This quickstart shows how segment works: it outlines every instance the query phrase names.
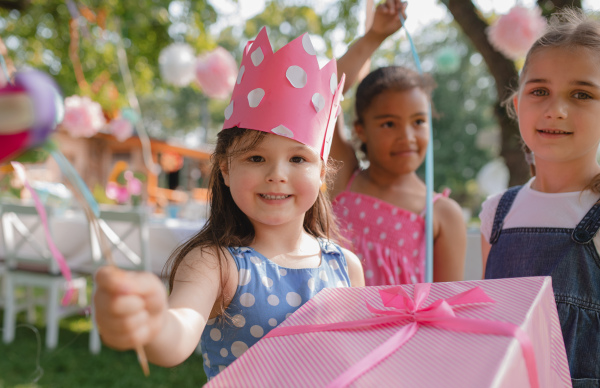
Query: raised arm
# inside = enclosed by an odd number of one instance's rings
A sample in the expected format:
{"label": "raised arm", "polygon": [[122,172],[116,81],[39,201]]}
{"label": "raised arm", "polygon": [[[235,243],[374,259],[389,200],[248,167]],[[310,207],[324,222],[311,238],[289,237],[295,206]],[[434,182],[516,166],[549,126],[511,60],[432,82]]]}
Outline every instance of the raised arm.
{"label": "raised arm", "polygon": [[173,289],[167,301],[166,290],[159,278],[150,273],[123,271],[113,267],[106,267],[99,270],[96,276],[96,292],[95,299],[96,317],[102,339],[108,346],[121,350],[134,349],[138,344],[143,345],[150,362],[161,366],[170,367],[181,363],[191,355],[199,342],[200,337],[217,299],[220,288],[220,272],[215,255],[208,253],[201,254],[199,248],[189,253],[177,270]]}

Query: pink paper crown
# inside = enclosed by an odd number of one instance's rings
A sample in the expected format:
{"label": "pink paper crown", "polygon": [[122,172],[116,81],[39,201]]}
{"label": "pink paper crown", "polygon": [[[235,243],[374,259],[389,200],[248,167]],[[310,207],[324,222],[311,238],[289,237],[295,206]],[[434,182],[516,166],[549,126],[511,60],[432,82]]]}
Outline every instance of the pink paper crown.
{"label": "pink paper crown", "polygon": [[345,76],[337,83],[337,65],[335,59],[330,60],[321,70],[309,36],[305,33],[274,53],[264,26],[254,41],[249,41],[245,48],[239,72],[230,103],[225,110],[225,120],[223,129],[237,127],[273,133],[293,139],[314,149],[326,162],[329,152],[336,119],[339,112]]}

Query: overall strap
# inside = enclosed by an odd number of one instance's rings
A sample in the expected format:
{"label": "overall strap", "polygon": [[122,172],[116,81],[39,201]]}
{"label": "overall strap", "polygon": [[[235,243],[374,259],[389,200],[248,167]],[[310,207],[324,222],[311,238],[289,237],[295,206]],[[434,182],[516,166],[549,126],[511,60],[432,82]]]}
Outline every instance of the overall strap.
{"label": "overall strap", "polygon": [[499,202],[498,206],[496,210],[494,221],[490,238],[490,244],[494,243],[498,240],[503,224],[504,220],[510,209],[518,193],[522,186],[516,186],[509,189],[504,193]]}
{"label": "overall strap", "polygon": [[571,237],[574,242],[581,244],[586,244],[590,242],[594,237],[598,231],[600,227],[600,205],[599,201],[589,210],[573,231]]}

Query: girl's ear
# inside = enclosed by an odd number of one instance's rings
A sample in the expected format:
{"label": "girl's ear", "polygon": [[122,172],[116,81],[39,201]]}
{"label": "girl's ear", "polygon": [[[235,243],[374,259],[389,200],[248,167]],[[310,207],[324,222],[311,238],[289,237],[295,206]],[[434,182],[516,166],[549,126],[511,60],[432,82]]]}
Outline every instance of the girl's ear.
{"label": "girl's ear", "polygon": [[225,185],[229,187],[229,180],[228,165],[228,161],[224,161],[220,163],[220,170],[224,180]]}
{"label": "girl's ear", "polygon": [[355,133],[360,140],[361,142],[366,143],[366,138],[365,129],[363,125],[363,124],[358,121],[355,121],[354,124]]}

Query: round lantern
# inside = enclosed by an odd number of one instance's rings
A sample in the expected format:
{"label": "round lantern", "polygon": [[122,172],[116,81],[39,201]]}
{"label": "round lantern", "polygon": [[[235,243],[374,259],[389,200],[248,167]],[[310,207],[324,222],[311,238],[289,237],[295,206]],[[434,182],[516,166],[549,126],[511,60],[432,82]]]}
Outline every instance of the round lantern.
{"label": "round lantern", "polygon": [[187,86],[194,78],[194,69],[196,61],[194,50],[188,44],[182,43],[173,43],[162,50],[159,56],[159,67],[162,78],[167,82],[175,86]]}

